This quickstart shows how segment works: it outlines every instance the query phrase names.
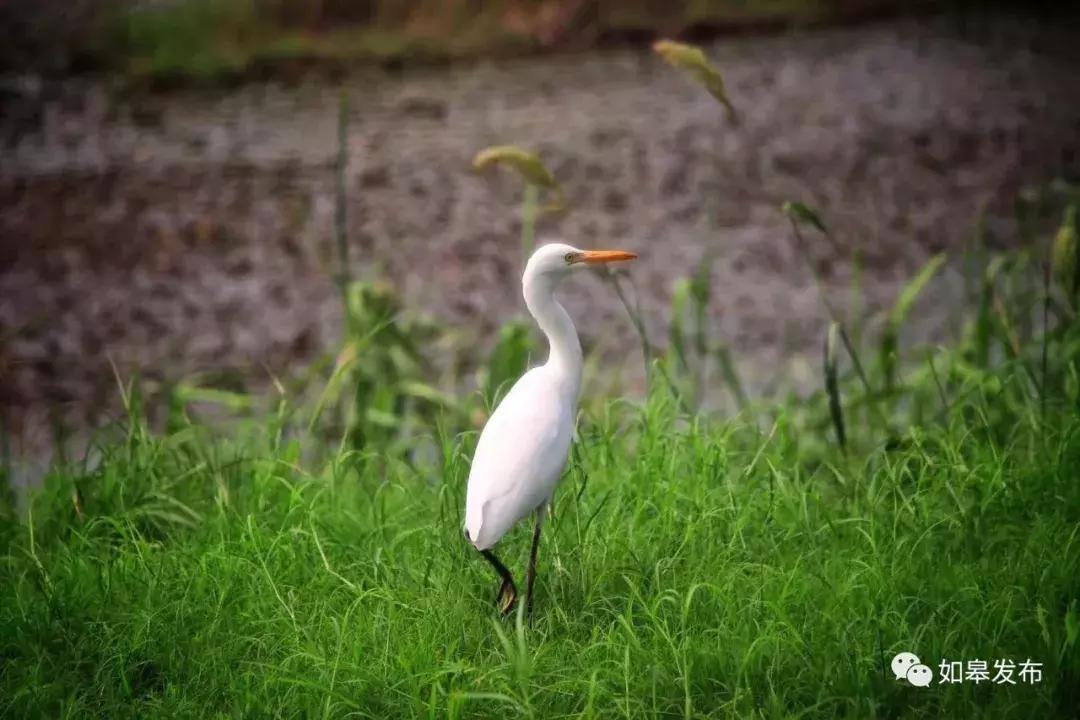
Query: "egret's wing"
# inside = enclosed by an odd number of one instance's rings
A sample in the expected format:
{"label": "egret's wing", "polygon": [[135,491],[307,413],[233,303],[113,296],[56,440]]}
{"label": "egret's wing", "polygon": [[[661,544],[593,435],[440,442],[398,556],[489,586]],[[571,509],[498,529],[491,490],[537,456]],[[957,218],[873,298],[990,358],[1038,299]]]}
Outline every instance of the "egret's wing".
{"label": "egret's wing", "polygon": [[572,409],[564,406],[560,394],[542,368],[529,371],[517,382],[496,409],[482,432],[473,461],[468,484],[465,527],[477,547],[490,547],[519,520],[550,497],[566,463],[573,427]]}

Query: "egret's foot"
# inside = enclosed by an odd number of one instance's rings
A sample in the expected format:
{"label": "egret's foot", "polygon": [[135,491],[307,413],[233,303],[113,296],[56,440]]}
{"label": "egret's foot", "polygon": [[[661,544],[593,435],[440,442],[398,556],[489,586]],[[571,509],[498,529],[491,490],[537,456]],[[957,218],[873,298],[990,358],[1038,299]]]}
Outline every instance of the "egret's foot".
{"label": "egret's foot", "polygon": [[496,599],[496,602],[502,615],[509,615],[513,610],[516,605],[518,597],[518,592],[514,583],[508,578],[503,581]]}
{"label": "egret's foot", "polygon": [[483,556],[497,571],[502,581],[496,599],[496,603],[504,615],[512,610],[517,600],[518,592],[510,572],[490,549],[485,549],[480,551]]}

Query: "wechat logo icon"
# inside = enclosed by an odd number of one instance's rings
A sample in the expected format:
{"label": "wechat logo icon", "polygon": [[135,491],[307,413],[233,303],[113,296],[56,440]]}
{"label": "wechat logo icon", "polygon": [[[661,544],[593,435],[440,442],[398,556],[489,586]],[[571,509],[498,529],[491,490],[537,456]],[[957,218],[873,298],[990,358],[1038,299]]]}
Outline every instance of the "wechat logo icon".
{"label": "wechat logo icon", "polygon": [[933,679],[933,671],[927,666],[923,664],[915,654],[908,652],[900,652],[892,659],[891,668],[897,681],[906,681],[915,687],[926,687],[930,685]]}

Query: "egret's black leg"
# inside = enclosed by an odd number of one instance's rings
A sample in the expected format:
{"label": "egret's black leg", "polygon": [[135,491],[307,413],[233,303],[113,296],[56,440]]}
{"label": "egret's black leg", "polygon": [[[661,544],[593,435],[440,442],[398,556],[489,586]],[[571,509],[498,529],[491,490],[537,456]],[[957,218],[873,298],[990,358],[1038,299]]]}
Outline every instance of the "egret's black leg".
{"label": "egret's black leg", "polygon": [[536,564],[545,508],[543,507],[537,509],[533,536],[527,573],[527,604],[526,606],[527,614],[531,619],[533,604],[533,591],[536,572]]}
{"label": "egret's black leg", "polygon": [[500,611],[505,615],[512,611],[517,599],[518,592],[509,570],[497,557],[491,550],[480,550],[481,554],[496,570],[502,581],[496,600],[497,604],[500,604]]}

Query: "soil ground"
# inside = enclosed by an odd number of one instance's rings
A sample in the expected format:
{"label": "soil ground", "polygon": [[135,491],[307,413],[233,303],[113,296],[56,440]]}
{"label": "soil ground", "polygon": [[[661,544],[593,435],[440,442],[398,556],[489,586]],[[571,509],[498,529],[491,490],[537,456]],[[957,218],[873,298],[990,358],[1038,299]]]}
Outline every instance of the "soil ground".
{"label": "soil ground", "polygon": [[[1027,184],[1080,173],[1080,75],[1074,58],[1044,51],[1043,30],[1000,24],[965,37],[938,20],[895,21],[849,29],[721,41],[708,47],[742,116],[735,127],[707,94],[642,48],[442,68],[354,71],[343,81],[352,101],[348,178],[349,235],[357,276],[383,276],[400,290],[408,304],[479,335],[525,310],[519,296],[519,180],[505,173],[472,173],[472,155],[488,145],[513,143],[539,152],[566,189],[569,211],[541,217],[537,236],[587,247],[621,247],[642,254],[632,272],[653,337],[662,339],[672,286],[711,255],[714,295],[710,321],[760,393],[778,376],[812,379],[821,335],[825,315],[810,274],[793,249],[780,203],[798,198],[819,208],[834,230],[835,244],[814,237],[810,252],[836,302],[843,307],[860,253],[867,314],[881,309],[933,253],[963,249],[983,208],[990,210],[990,242],[1015,243],[1007,218],[1013,197]],[[265,83],[222,92],[114,98],[101,83],[77,79],[44,88],[26,79],[22,101],[7,103],[2,129],[7,144],[0,167],[0,348],[6,368],[0,387],[10,429],[29,427],[55,407],[89,425],[118,399],[110,359],[125,373],[138,366],[153,381],[227,369],[265,382],[267,371],[289,372],[336,344],[340,322],[332,244],[338,84],[314,76],[295,84]],[[603,346],[632,385],[640,364],[633,331],[609,286],[585,277],[568,285],[563,296],[588,345]],[[936,282],[920,306],[917,336],[943,333],[960,286],[954,267]]]}

